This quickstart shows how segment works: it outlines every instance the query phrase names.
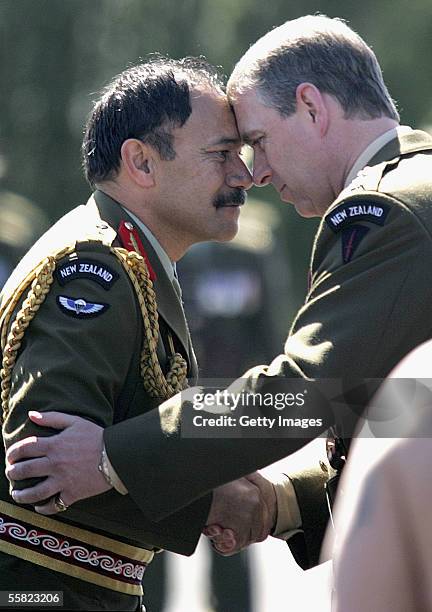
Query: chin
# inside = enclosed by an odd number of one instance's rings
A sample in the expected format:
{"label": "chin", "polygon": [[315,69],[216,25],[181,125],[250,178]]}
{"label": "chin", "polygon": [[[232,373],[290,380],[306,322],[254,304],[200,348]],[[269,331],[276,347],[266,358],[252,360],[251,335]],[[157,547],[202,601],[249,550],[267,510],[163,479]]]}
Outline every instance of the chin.
{"label": "chin", "polygon": [[224,231],[221,231],[214,239],[215,241],[222,242],[228,242],[234,239],[236,236],[238,232],[239,228],[237,223],[235,227],[228,228],[224,228]]}
{"label": "chin", "polygon": [[304,208],[300,208],[294,207],[296,208],[296,212],[303,218],[310,218],[319,217],[320,215],[314,211],[308,210],[302,209]]}
{"label": "chin", "polygon": [[[294,207],[296,211],[301,217],[306,218],[317,216],[317,214],[309,201],[295,202],[291,199],[286,196],[280,195],[281,201]],[[283,189],[282,193],[285,191]]]}
{"label": "chin", "polygon": [[294,204],[296,211],[301,217],[306,218],[311,218],[320,217],[324,215],[316,209],[316,208],[311,202],[302,203]]}

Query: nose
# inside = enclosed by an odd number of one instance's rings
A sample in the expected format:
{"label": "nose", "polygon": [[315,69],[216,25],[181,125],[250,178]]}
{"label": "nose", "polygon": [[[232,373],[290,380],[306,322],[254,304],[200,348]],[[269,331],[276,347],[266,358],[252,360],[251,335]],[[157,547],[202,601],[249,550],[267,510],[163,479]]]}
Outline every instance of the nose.
{"label": "nose", "polygon": [[227,183],[230,187],[234,187],[241,188],[247,190],[253,185],[253,181],[252,176],[249,170],[244,162],[243,162],[239,156],[236,162],[235,167],[233,167],[231,172],[227,176]]}
{"label": "nose", "polygon": [[269,184],[272,180],[272,172],[271,168],[268,163],[265,155],[259,152],[254,152],[253,175],[253,182],[257,187],[261,187]]}

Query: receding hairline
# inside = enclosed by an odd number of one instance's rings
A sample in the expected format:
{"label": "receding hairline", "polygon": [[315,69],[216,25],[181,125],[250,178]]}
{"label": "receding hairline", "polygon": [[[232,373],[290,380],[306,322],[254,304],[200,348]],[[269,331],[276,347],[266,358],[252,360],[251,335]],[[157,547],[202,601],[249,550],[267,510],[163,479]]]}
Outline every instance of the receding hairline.
{"label": "receding hairline", "polygon": [[258,89],[254,79],[260,68],[259,62],[300,40],[314,39],[314,35],[325,34],[338,35],[363,46],[369,48],[365,41],[352,29],[347,24],[342,18],[331,18],[320,14],[318,15],[309,15],[290,20],[268,32],[253,44],[249,48],[236,64],[228,80],[227,87],[227,93],[229,100],[235,100],[236,95],[240,94],[248,89]]}

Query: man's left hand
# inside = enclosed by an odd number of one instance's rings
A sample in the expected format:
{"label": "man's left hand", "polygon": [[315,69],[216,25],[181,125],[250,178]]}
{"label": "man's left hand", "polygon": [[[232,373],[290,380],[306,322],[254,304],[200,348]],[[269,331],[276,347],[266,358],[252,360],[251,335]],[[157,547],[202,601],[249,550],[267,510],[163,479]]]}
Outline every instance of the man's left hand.
{"label": "man's left hand", "polygon": [[[12,483],[19,480],[37,477],[47,477],[43,481],[32,487],[12,491],[12,497],[16,503],[34,505],[37,512],[46,515],[54,514],[60,510],[55,504],[55,498],[58,494],[67,507],[75,502],[105,492],[111,488],[98,469],[103,445],[103,428],[85,419],[58,412],[39,413],[32,411],[28,415],[32,421],[40,426],[63,430],[59,434],[48,437],[29,437],[13,444],[6,452],[6,475]],[[48,499],[47,503],[41,505],[37,503]]]}

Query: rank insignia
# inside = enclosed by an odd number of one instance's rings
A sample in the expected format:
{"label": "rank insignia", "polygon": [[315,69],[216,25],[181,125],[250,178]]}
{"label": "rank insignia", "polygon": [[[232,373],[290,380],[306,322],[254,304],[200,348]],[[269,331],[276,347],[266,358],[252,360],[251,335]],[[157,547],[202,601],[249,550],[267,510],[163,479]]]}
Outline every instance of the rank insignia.
{"label": "rank insignia", "polygon": [[75,298],[59,295],[57,298],[57,303],[60,309],[67,315],[77,318],[92,318],[100,315],[109,308],[109,304],[88,302],[82,298]]}
{"label": "rank insignia", "polygon": [[348,227],[343,230],[342,237],[342,257],[344,263],[348,263],[352,258],[355,252],[361,241],[366,235],[369,231],[370,228],[359,224],[355,224]]}
{"label": "rank insignia", "polygon": [[93,259],[83,259],[79,258],[65,262],[56,269],[56,277],[59,284],[63,286],[74,279],[81,278],[91,279],[101,285],[105,290],[109,290],[119,277],[117,273],[104,263]]}
{"label": "rank insignia", "polygon": [[383,226],[390,210],[390,205],[382,203],[378,204],[377,203],[357,202],[352,200],[343,203],[333,209],[326,215],[325,219],[326,223],[331,230],[336,233],[347,226],[359,221],[366,221]]}
{"label": "rank insignia", "polygon": [[156,279],[156,275],[151,265],[147,254],[140,238],[138,232],[132,223],[128,221],[122,221],[119,226],[118,231],[118,237],[123,247],[130,251],[136,251],[144,258],[149,274],[149,278],[153,283]]}

